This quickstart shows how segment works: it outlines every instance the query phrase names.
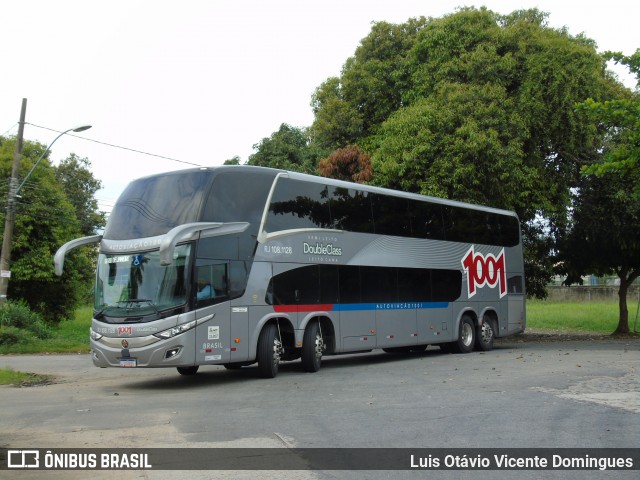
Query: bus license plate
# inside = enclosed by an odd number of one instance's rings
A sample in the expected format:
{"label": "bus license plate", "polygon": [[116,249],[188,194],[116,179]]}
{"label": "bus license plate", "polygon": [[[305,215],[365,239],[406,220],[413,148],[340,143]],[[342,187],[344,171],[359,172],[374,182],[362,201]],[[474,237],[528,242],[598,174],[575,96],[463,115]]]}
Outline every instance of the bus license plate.
{"label": "bus license plate", "polygon": [[135,358],[129,358],[125,359],[120,359],[120,367],[130,368],[134,368],[137,367],[137,359]]}

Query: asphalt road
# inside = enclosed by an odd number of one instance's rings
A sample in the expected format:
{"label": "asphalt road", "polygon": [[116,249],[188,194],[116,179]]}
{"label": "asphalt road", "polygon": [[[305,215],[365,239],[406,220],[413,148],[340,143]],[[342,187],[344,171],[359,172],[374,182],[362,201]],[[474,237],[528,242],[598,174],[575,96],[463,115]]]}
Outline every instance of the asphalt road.
{"label": "asphalt road", "polygon": [[[286,447],[519,448],[549,447],[610,448],[640,447],[640,340],[523,341],[517,337],[498,341],[493,352],[462,355],[444,354],[432,347],[420,354],[392,355],[381,352],[325,358],[319,373],[303,373],[299,362],[283,364],[277,379],[259,379],[255,366],[229,372],[222,367],[203,367],[195,377],[182,377],[173,369],[99,369],[92,366],[89,355],[0,356],[0,367],[55,376],[52,384],[21,388],[0,386],[0,446],[9,448],[150,447]],[[423,472],[392,472],[396,478],[636,478],[637,472],[477,472]],[[292,471],[261,473],[260,478],[389,478],[389,472]],[[176,472],[92,472],[92,478],[175,478]],[[13,472],[11,478],[85,478],[87,472]],[[189,472],[189,478],[256,478],[256,472]]]}

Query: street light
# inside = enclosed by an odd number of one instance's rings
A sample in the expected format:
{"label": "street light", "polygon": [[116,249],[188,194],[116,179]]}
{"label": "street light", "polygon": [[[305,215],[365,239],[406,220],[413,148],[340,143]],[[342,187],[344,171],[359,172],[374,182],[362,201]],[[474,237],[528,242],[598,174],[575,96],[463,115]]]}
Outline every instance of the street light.
{"label": "street light", "polygon": [[[17,184],[17,167],[19,163],[21,148],[17,146],[17,153],[14,157],[14,173],[10,179],[9,191],[7,201],[7,208],[0,261],[0,304],[6,301],[10,272],[9,268],[11,259],[12,240],[15,216],[15,200],[19,192],[35,169],[39,163],[49,151],[55,142],[66,133],[71,132],[81,132],[89,129],[92,125],[84,125],[68,129],[60,133],[47,147],[16,189],[15,185]],[[26,98],[23,101],[23,110],[21,116],[21,128],[24,124],[24,112],[26,109]],[[18,139],[21,145],[21,138]]]}
{"label": "street light", "polygon": [[92,125],[83,125],[81,126],[75,127],[64,131],[59,134],[49,145],[34,164],[23,180],[13,194],[14,198],[16,196],[35,169],[39,163],[49,151],[54,143],[62,136],[67,133],[72,131],[75,132],[81,132],[90,129]]}

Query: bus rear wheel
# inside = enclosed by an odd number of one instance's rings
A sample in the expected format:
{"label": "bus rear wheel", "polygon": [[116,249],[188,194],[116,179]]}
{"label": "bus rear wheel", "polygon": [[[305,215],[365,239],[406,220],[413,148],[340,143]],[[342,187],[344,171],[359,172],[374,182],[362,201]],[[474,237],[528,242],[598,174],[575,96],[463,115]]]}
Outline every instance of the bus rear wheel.
{"label": "bus rear wheel", "polygon": [[257,359],[260,376],[264,378],[273,378],[277,376],[281,357],[283,351],[282,344],[278,336],[277,326],[274,324],[268,324],[263,329],[259,337],[257,348]]}
{"label": "bus rear wheel", "polygon": [[495,331],[493,325],[493,321],[485,317],[481,327],[478,328],[476,342],[476,349],[480,351],[488,351],[492,350],[494,342],[495,336]]}
{"label": "bus rear wheel", "polygon": [[307,327],[304,334],[301,359],[303,368],[307,372],[317,372],[321,366],[321,360],[324,348],[324,343],[320,328],[319,321],[310,323]]}
{"label": "bus rear wheel", "polygon": [[473,320],[465,314],[460,321],[459,332],[457,341],[453,342],[454,351],[458,353],[468,353],[472,351],[475,345],[476,329]]}

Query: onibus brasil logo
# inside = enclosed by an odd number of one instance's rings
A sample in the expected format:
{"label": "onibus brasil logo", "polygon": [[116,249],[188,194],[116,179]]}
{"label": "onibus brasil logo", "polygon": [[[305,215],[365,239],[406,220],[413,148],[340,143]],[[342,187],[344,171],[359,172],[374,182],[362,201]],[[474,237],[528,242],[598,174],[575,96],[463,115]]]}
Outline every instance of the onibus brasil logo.
{"label": "onibus brasil logo", "polygon": [[461,261],[463,268],[467,274],[468,297],[470,298],[476,294],[478,289],[487,286],[491,288],[499,287],[499,295],[501,299],[507,293],[506,270],[505,266],[504,247],[497,257],[492,254],[483,255],[474,251],[474,246],[472,245]]}

